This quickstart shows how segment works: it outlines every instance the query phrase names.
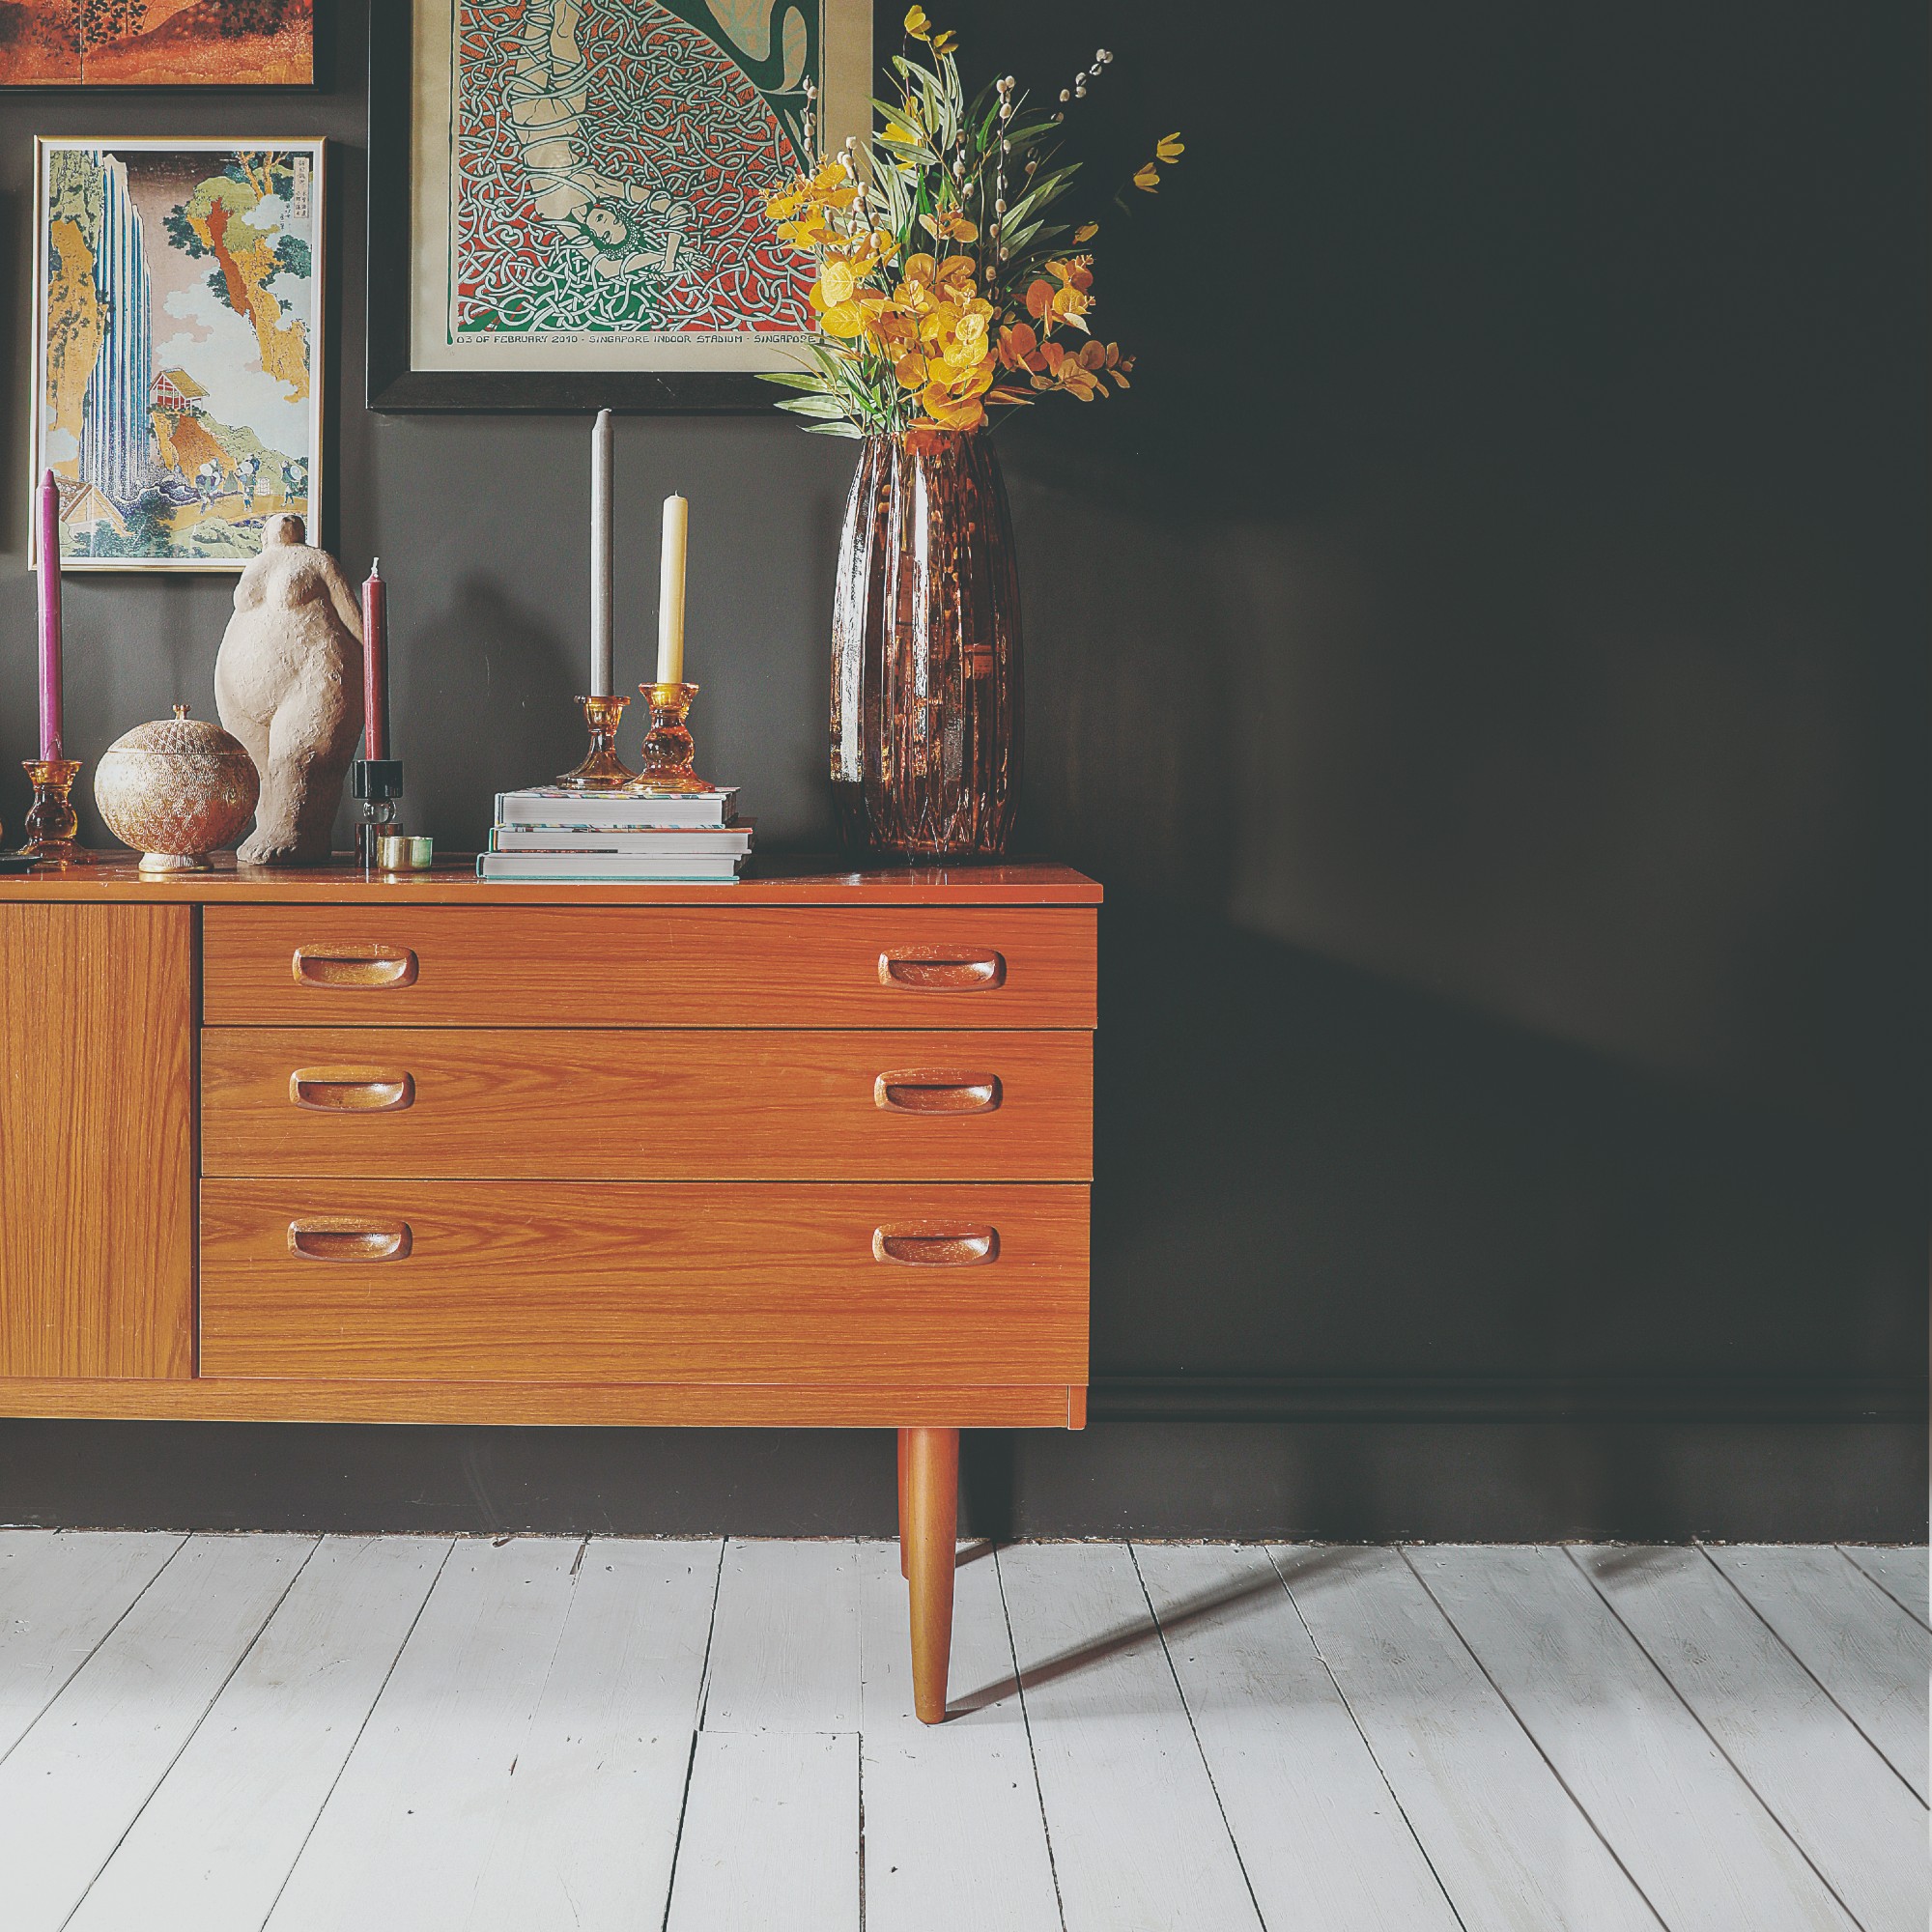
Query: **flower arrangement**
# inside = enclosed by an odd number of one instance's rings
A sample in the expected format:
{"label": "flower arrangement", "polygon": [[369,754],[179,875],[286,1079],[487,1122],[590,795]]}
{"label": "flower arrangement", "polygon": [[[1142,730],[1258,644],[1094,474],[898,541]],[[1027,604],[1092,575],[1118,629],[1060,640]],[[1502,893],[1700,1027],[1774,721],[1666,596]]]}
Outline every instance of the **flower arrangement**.
{"label": "flower arrangement", "polygon": [[[1089,402],[1128,386],[1133,359],[1093,334],[1094,219],[1051,221],[1082,165],[1059,156],[1067,111],[1102,75],[1113,56],[1102,48],[1048,109],[1033,109],[1011,75],[1000,76],[968,102],[957,69],[955,35],[936,28],[917,4],[905,16],[906,49],[892,62],[902,98],[873,103],[883,120],[874,133],[821,159],[811,146],[816,96],[809,87],[805,132],[809,171],[770,192],[766,211],[780,239],[811,260],[816,274],[809,297],[816,325],[807,368],[763,379],[799,392],[778,406],[809,418],[813,432],[849,438],[902,434],[917,445],[980,429],[993,409],[1024,406],[1054,392]],[[1129,185],[1150,194],[1184,150],[1179,135],[1167,135]]]}

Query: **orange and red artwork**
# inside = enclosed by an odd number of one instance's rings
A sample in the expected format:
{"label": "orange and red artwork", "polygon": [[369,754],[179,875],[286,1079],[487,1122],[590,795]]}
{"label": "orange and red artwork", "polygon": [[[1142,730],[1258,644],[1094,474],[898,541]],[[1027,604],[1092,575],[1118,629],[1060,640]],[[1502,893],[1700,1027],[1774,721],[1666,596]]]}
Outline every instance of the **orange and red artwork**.
{"label": "orange and red artwork", "polygon": [[312,0],[0,0],[0,86],[308,86],[314,82]]}

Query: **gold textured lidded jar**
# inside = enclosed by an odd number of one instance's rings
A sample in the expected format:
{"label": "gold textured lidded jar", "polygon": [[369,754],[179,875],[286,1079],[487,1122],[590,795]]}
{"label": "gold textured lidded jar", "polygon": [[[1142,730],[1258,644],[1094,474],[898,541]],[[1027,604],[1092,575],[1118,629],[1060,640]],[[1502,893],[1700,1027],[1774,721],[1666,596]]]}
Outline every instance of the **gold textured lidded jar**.
{"label": "gold textured lidded jar", "polygon": [[94,781],[95,801],[108,828],[125,843],[142,852],[140,870],[151,872],[207,868],[209,855],[233,841],[252,818],[259,798],[260,777],[242,745],[214,722],[189,719],[186,705],[176,704],[173,718],[142,724],[121,737],[99,761]]}

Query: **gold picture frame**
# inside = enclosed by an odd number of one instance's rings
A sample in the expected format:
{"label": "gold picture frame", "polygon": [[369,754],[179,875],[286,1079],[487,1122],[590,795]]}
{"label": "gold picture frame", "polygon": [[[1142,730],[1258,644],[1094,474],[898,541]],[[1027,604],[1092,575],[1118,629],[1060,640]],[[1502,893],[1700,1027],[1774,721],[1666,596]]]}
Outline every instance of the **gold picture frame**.
{"label": "gold picture frame", "polygon": [[[288,510],[305,517],[313,533],[324,488],[325,204],[327,148],[322,138],[37,137],[30,484],[52,468],[61,486],[63,569],[237,573],[259,552],[266,519]],[[38,565],[38,533],[30,530],[30,562]]]}
{"label": "gold picture frame", "polygon": [[749,410],[770,406],[755,372],[792,366],[809,332],[810,269],[773,237],[762,216],[764,191],[801,165],[808,114],[814,148],[869,125],[872,0],[532,0],[519,13],[470,0],[401,0],[371,22],[369,402],[375,410]]}

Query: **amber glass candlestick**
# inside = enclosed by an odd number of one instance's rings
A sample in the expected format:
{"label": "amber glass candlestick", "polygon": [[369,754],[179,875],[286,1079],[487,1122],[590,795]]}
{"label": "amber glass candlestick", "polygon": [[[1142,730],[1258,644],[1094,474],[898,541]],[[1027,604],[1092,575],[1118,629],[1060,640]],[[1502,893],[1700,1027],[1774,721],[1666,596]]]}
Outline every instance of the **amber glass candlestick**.
{"label": "amber glass candlestick", "polygon": [[650,707],[651,721],[643,741],[641,770],[626,789],[636,793],[671,793],[710,791],[713,787],[694,771],[695,746],[687,722],[698,686],[683,682],[647,683],[639,687]]}
{"label": "amber glass candlestick", "polygon": [[572,771],[559,776],[554,782],[560,788],[589,791],[611,791],[623,788],[635,776],[619,759],[615,746],[622,711],[630,701],[624,696],[603,695],[580,697],[591,742],[583,761]]}
{"label": "amber glass candlestick", "polygon": [[24,822],[25,839],[22,852],[42,862],[74,863],[84,856],[77,842],[78,818],[71,798],[72,785],[82,766],[78,759],[25,759],[22,765],[33,786],[33,800]]}

